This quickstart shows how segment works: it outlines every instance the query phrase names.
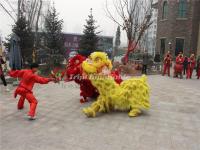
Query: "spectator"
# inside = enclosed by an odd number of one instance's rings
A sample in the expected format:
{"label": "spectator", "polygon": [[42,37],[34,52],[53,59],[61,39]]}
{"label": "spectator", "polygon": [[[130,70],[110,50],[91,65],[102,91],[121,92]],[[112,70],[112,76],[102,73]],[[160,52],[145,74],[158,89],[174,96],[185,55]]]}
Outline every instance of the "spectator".
{"label": "spectator", "polygon": [[143,64],[142,69],[142,74],[147,74],[147,69],[148,61],[148,57],[149,57],[147,52],[145,51],[142,58],[143,58],[142,66]]}
{"label": "spectator", "polygon": [[190,58],[188,60],[187,73],[187,78],[186,76],[187,80],[189,77],[191,80],[193,72],[193,71],[195,67],[196,62],[195,59],[195,55],[193,54],[191,54]]}
{"label": "spectator", "polygon": [[168,52],[166,56],[165,57],[163,63],[164,65],[163,69],[164,67],[163,71],[163,75],[162,73],[163,77],[166,73],[167,70],[168,76],[170,76],[170,67],[171,63],[172,59],[171,61],[171,56],[169,52]]}
{"label": "spectator", "polygon": [[5,62],[2,57],[1,55],[0,57],[0,77],[2,81],[6,91],[10,91],[9,90],[7,86],[7,83],[5,79],[5,77],[3,71],[2,64],[5,64]]}
{"label": "spectator", "polygon": [[188,62],[188,58],[189,57],[185,56],[183,64],[183,74],[185,75],[187,71]]}
{"label": "spectator", "polygon": [[154,58],[154,62],[158,62],[156,63],[161,62],[160,55],[161,54],[157,53]]}
{"label": "spectator", "polygon": [[184,60],[182,52],[180,52],[178,56],[176,58],[176,62],[174,68],[174,77],[178,77],[179,74],[181,79],[183,78],[182,74],[183,70],[183,64]]}

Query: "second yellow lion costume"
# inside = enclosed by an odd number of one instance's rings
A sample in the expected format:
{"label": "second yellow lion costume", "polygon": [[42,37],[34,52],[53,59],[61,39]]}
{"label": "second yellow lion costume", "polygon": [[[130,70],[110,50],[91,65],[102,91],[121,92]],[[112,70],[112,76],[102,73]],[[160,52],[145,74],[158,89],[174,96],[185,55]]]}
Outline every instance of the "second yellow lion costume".
{"label": "second yellow lion costume", "polygon": [[112,66],[111,62],[108,58],[106,53],[100,52],[93,52],[87,60],[83,62],[82,66],[83,70],[87,75],[91,81],[94,87],[98,89],[100,95],[98,96],[97,101],[94,102],[90,107],[86,108],[83,109],[83,112],[89,117],[95,117],[97,112],[110,112],[108,111],[115,109],[113,110],[129,111],[129,115],[130,117],[134,117],[140,114],[142,108],[147,109],[150,107],[149,98],[149,87],[147,83],[147,77],[143,76],[139,78],[131,78],[122,82],[120,85],[115,82],[113,78],[109,75],[110,70],[111,72]]}

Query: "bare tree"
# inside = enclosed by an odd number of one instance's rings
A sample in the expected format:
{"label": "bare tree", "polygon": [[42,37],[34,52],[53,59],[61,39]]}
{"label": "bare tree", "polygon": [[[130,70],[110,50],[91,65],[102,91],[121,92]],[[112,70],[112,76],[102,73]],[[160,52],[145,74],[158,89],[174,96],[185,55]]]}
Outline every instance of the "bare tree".
{"label": "bare tree", "polygon": [[40,2],[38,10],[36,19],[35,32],[35,45],[37,48],[38,44],[37,46],[38,42],[38,29],[39,19],[41,15],[41,11],[42,5],[42,3],[43,5],[42,0],[40,0]]}
{"label": "bare tree", "polygon": [[125,30],[128,41],[128,48],[125,57],[125,63],[127,63],[129,54],[135,50],[140,40],[145,32],[149,27],[152,23],[151,19],[152,15],[152,7],[151,7],[153,0],[113,0],[114,11],[115,10],[119,18],[117,18],[115,17],[110,10],[107,0],[106,1],[105,10],[108,17],[124,30]]}
{"label": "bare tree", "polygon": [[41,13],[42,4],[43,0],[38,0],[26,1],[24,0],[22,6],[22,8],[21,8],[23,12],[26,17],[27,20],[29,24],[29,27],[33,29],[34,30],[38,30],[36,29],[38,26],[38,21],[40,17]]}

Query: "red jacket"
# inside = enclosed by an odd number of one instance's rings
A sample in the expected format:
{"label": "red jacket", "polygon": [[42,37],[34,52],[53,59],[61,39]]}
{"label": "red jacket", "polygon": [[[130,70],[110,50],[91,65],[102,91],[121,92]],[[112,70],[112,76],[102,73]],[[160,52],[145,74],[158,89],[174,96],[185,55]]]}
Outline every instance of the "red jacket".
{"label": "red jacket", "polygon": [[30,92],[31,92],[35,83],[46,84],[51,81],[49,78],[47,78],[41,77],[35,74],[34,74],[32,70],[19,70],[15,71],[10,71],[9,74],[11,77],[17,78],[21,78],[21,79],[20,83],[18,87],[24,88],[26,90]]}
{"label": "red jacket", "polygon": [[166,65],[170,65],[171,63],[171,57],[169,56],[168,58],[167,55],[164,59],[164,64]]}
{"label": "red jacket", "polygon": [[177,56],[176,59],[176,64],[178,64],[183,65],[184,59],[183,57]]}

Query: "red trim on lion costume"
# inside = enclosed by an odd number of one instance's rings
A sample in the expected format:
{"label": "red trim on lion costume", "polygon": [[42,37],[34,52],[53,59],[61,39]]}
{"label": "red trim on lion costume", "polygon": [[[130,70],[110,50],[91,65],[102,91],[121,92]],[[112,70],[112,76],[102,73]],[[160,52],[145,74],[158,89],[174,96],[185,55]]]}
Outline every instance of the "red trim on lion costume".
{"label": "red trim on lion costume", "polygon": [[115,70],[111,72],[111,76],[115,79],[116,83],[120,84],[123,80],[122,79],[120,75],[120,70],[116,69]]}

